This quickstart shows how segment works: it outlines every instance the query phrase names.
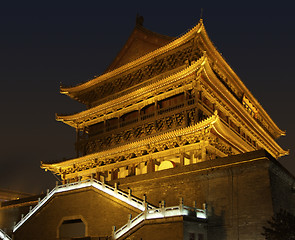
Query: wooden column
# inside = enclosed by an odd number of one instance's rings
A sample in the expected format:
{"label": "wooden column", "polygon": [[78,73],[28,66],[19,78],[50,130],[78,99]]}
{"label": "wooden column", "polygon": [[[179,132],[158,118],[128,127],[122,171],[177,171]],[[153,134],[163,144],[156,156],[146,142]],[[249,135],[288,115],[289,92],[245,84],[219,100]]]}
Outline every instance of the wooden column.
{"label": "wooden column", "polygon": [[185,165],[184,158],[184,153],[181,153],[180,156],[180,166],[184,166]]}
{"label": "wooden column", "polygon": [[147,169],[147,173],[154,172],[155,170],[155,164],[154,159],[150,159],[149,161],[148,159]]}
{"label": "wooden column", "polygon": [[103,123],[104,123],[103,132],[106,132],[106,120],[104,118]]}
{"label": "wooden column", "polygon": [[155,118],[158,114],[158,102],[159,101],[155,100]]}
{"label": "wooden column", "polygon": [[189,163],[192,164],[193,164],[194,154],[191,150],[190,155],[190,159]]}
{"label": "wooden column", "polygon": [[96,174],[96,178],[99,182],[100,180],[101,173],[97,171]]}
{"label": "wooden column", "polygon": [[118,116],[117,127],[119,130],[120,126],[120,116]]}
{"label": "wooden column", "polygon": [[79,129],[80,128],[76,128],[76,156],[79,157],[79,147],[80,143],[78,142],[80,142]]}
{"label": "wooden column", "polygon": [[204,161],[206,160],[206,142],[202,140],[201,141],[201,160]]}

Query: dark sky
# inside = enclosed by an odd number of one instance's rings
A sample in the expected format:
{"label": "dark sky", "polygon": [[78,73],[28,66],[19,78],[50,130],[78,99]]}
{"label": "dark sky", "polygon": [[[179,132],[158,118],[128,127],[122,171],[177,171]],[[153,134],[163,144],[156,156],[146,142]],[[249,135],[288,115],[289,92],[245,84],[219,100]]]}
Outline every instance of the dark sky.
{"label": "dark sky", "polygon": [[1,109],[0,188],[5,188],[36,193],[53,187],[55,180],[52,174],[40,169],[40,161],[48,161],[74,156],[74,129],[55,121],[55,113],[72,113],[80,110],[81,106],[59,92],[59,83],[74,85],[100,74],[111,62],[125,42],[135,25],[135,17],[137,13],[144,16],[144,26],[153,31],[172,36],[179,36],[198,23],[202,7],[205,26],[212,41],[238,75],[281,129],[287,130],[287,135],[278,141],[284,149],[290,149],[290,156],[278,160],[295,175],[294,153],[295,149],[294,65],[295,47],[295,15],[290,1],[277,1],[272,4],[270,1],[249,1],[242,3],[238,1],[165,1],[105,1],[6,1],[0,8],[0,76],[1,82],[0,95]]}

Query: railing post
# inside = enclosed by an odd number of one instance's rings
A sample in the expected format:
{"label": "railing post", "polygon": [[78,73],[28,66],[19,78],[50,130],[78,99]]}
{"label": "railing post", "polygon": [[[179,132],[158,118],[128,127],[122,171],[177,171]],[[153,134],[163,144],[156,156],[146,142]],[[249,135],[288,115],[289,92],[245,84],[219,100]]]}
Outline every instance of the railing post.
{"label": "railing post", "polygon": [[179,206],[180,214],[182,214],[183,206],[183,199],[181,196],[179,199]]}
{"label": "railing post", "polygon": [[112,226],[112,239],[115,239],[115,235],[116,227],[114,226]]}
{"label": "railing post", "polygon": [[106,187],[105,186],[105,178],[106,177],[102,176],[102,188]]}
{"label": "railing post", "polygon": [[131,190],[132,189],[128,188],[128,199],[131,200]]}
{"label": "railing post", "polygon": [[161,208],[165,208],[165,200],[162,200],[161,203]]}
{"label": "railing post", "polygon": [[117,182],[115,182],[114,187],[114,192],[117,193],[118,191],[118,186]]}
{"label": "railing post", "polygon": [[144,206],[145,206],[144,210],[144,214],[142,215],[144,215],[144,219],[146,219],[148,211],[148,206],[146,202],[144,202]]}
{"label": "railing post", "polygon": [[58,186],[58,181],[56,181],[56,189]]}
{"label": "railing post", "polygon": [[38,201],[38,205],[40,203],[41,199],[39,196]]}
{"label": "railing post", "polygon": [[203,209],[205,213],[206,217],[207,215],[207,204],[205,203],[203,203]]}
{"label": "railing post", "polygon": [[127,226],[130,227],[131,224],[132,214],[130,214],[129,213],[128,218]]}
{"label": "railing post", "polygon": [[164,217],[165,215],[165,201],[163,200],[162,199],[161,204],[160,208],[161,206],[161,211]]}
{"label": "railing post", "polygon": [[145,193],[143,196],[143,202],[145,203],[147,198]]}
{"label": "railing post", "polygon": [[196,201],[193,201],[193,206],[195,214],[196,218],[198,213],[196,206]]}
{"label": "railing post", "polygon": [[47,196],[49,193],[49,189],[47,189]]}
{"label": "railing post", "polygon": [[25,218],[24,217],[24,214],[21,214],[21,219]]}
{"label": "railing post", "polygon": [[146,204],[146,195],[144,193],[143,198],[143,204],[145,208],[147,207]]}

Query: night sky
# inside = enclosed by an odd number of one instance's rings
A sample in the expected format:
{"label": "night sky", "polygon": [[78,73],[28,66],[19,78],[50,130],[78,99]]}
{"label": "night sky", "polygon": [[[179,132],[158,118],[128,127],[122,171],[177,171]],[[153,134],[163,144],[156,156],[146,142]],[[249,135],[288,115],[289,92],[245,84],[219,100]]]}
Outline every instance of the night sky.
{"label": "night sky", "polygon": [[245,1],[245,5],[238,1],[174,1],[148,1],[144,3],[128,1],[37,1],[6,1],[0,8],[0,75],[1,129],[0,188],[38,193],[54,186],[55,178],[52,174],[40,169],[40,162],[75,157],[74,149],[75,133],[74,129],[60,122],[55,122],[55,113],[73,113],[84,109],[80,104],[59,93],[59,84],[75,85],[101,74],[116,56],[135,26],[135,18],[137,13],[144,16],[144,26],[152,31],[171,36],[179,36],[198,23],[202,7],[205,27],[212,41],[230,65],[280,128],[287,131],[287,136],[279,138],[279,143],[285,149],[290,149],[290,155],[279,160],[289,171],[295,174],[295,131],[294,120],[295,116],[294,97],[295,16],[293,12],[294,6],[287,1],[277,1],[272,4],[270,1]]}

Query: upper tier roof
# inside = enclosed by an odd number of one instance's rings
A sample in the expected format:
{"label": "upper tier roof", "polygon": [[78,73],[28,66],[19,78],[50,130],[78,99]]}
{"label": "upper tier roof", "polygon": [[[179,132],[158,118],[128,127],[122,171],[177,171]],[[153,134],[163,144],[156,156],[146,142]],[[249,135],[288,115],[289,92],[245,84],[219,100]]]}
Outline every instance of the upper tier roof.
{"label": "upper tier roof", "polygon": [[145,28],[141,24],[136,24],[136,25],[128,39],[112,63],[108,67],[105,72],[109,72],[115,69],[135,60],[140,57],[161,47],[167,44],[174,39],[173,37],[162,35],[151,31]]}
{"label": "upper tier roof", "polygon": [[[174,39],[166,36],[155,33],[137,25],[126,43],[114,61],[109,67],[105,73],[86,82],[70,87],[61,86],[60,92],[78,101],[87,105],[89,104],[84,95],[87,92],[94,90],[95,87],[105,85],[111,81],[115,80],[116,77],[129,73],[133,69],[138,68],[160,56],[183,45],[193,39],[196,35],[203,25],[201,20],[195,27],[182,36]],[[143,49],[135,55],[131,56],[139,46],[143,46]],[[150,37],[150,40],[145,40]],[[155,46],[159,45],[159,47]]]}
{"label": "upper tier roof", "polygon": [[[274,138],[278,137],[285,134],[273,121],[256,99],[225,60],[215,47],[209,37],[205,29],[202,18],[198,24],[183,35],[169,42],[167,37],[152,32],[139,25],[136,26],[133,32],[113,63],[109,67],[107,72],[89,81],[73,87],[61,87],[61,93],[65,94],[78,101],[88,104],[85,100],[85,95],[90,94],[102,98],[103,102],[88,106],[92,107],[99,106],[106,102],[100,91],[104,89],[108,89],[109,94],[115,96],[118,91],[121,92],[127,88],[131,88],[126,83],[122,84],[119,88],[116,83],[127,76],[127,81],[129,75],[136,77],[138,72],[145,71],[150,65],[153,60],[156,65],[168,52],[175,53],[179,49],[185,50],[184,46],[193,48],[191,51],[198,49],[199,53],[205,51],[212,65],[213,69],[220,79],[241,103],[244,98],[259,111],[263,119],[272,130]],[[143,39],[148,35],[153,36],[153,40],[149,40],[147,46],[138,55],[145,54],[140,57],[131,56],[131,52],[129,53],[128,48],[133,51],[143,43]],[[154,41],[158,40],[158,44],[164,44],[164,45],[153,50],[148,47]],[[139,81],[141,83],[149,79],[148,74]],[[167,44],[164,43],[166,37]],[[136,41],[133,39],[142,39]],[[58,116],[60,119],[64,116]],[[144,54],[145,50],[148,53]],[[142,37],[137,37],[137,35]]]}

